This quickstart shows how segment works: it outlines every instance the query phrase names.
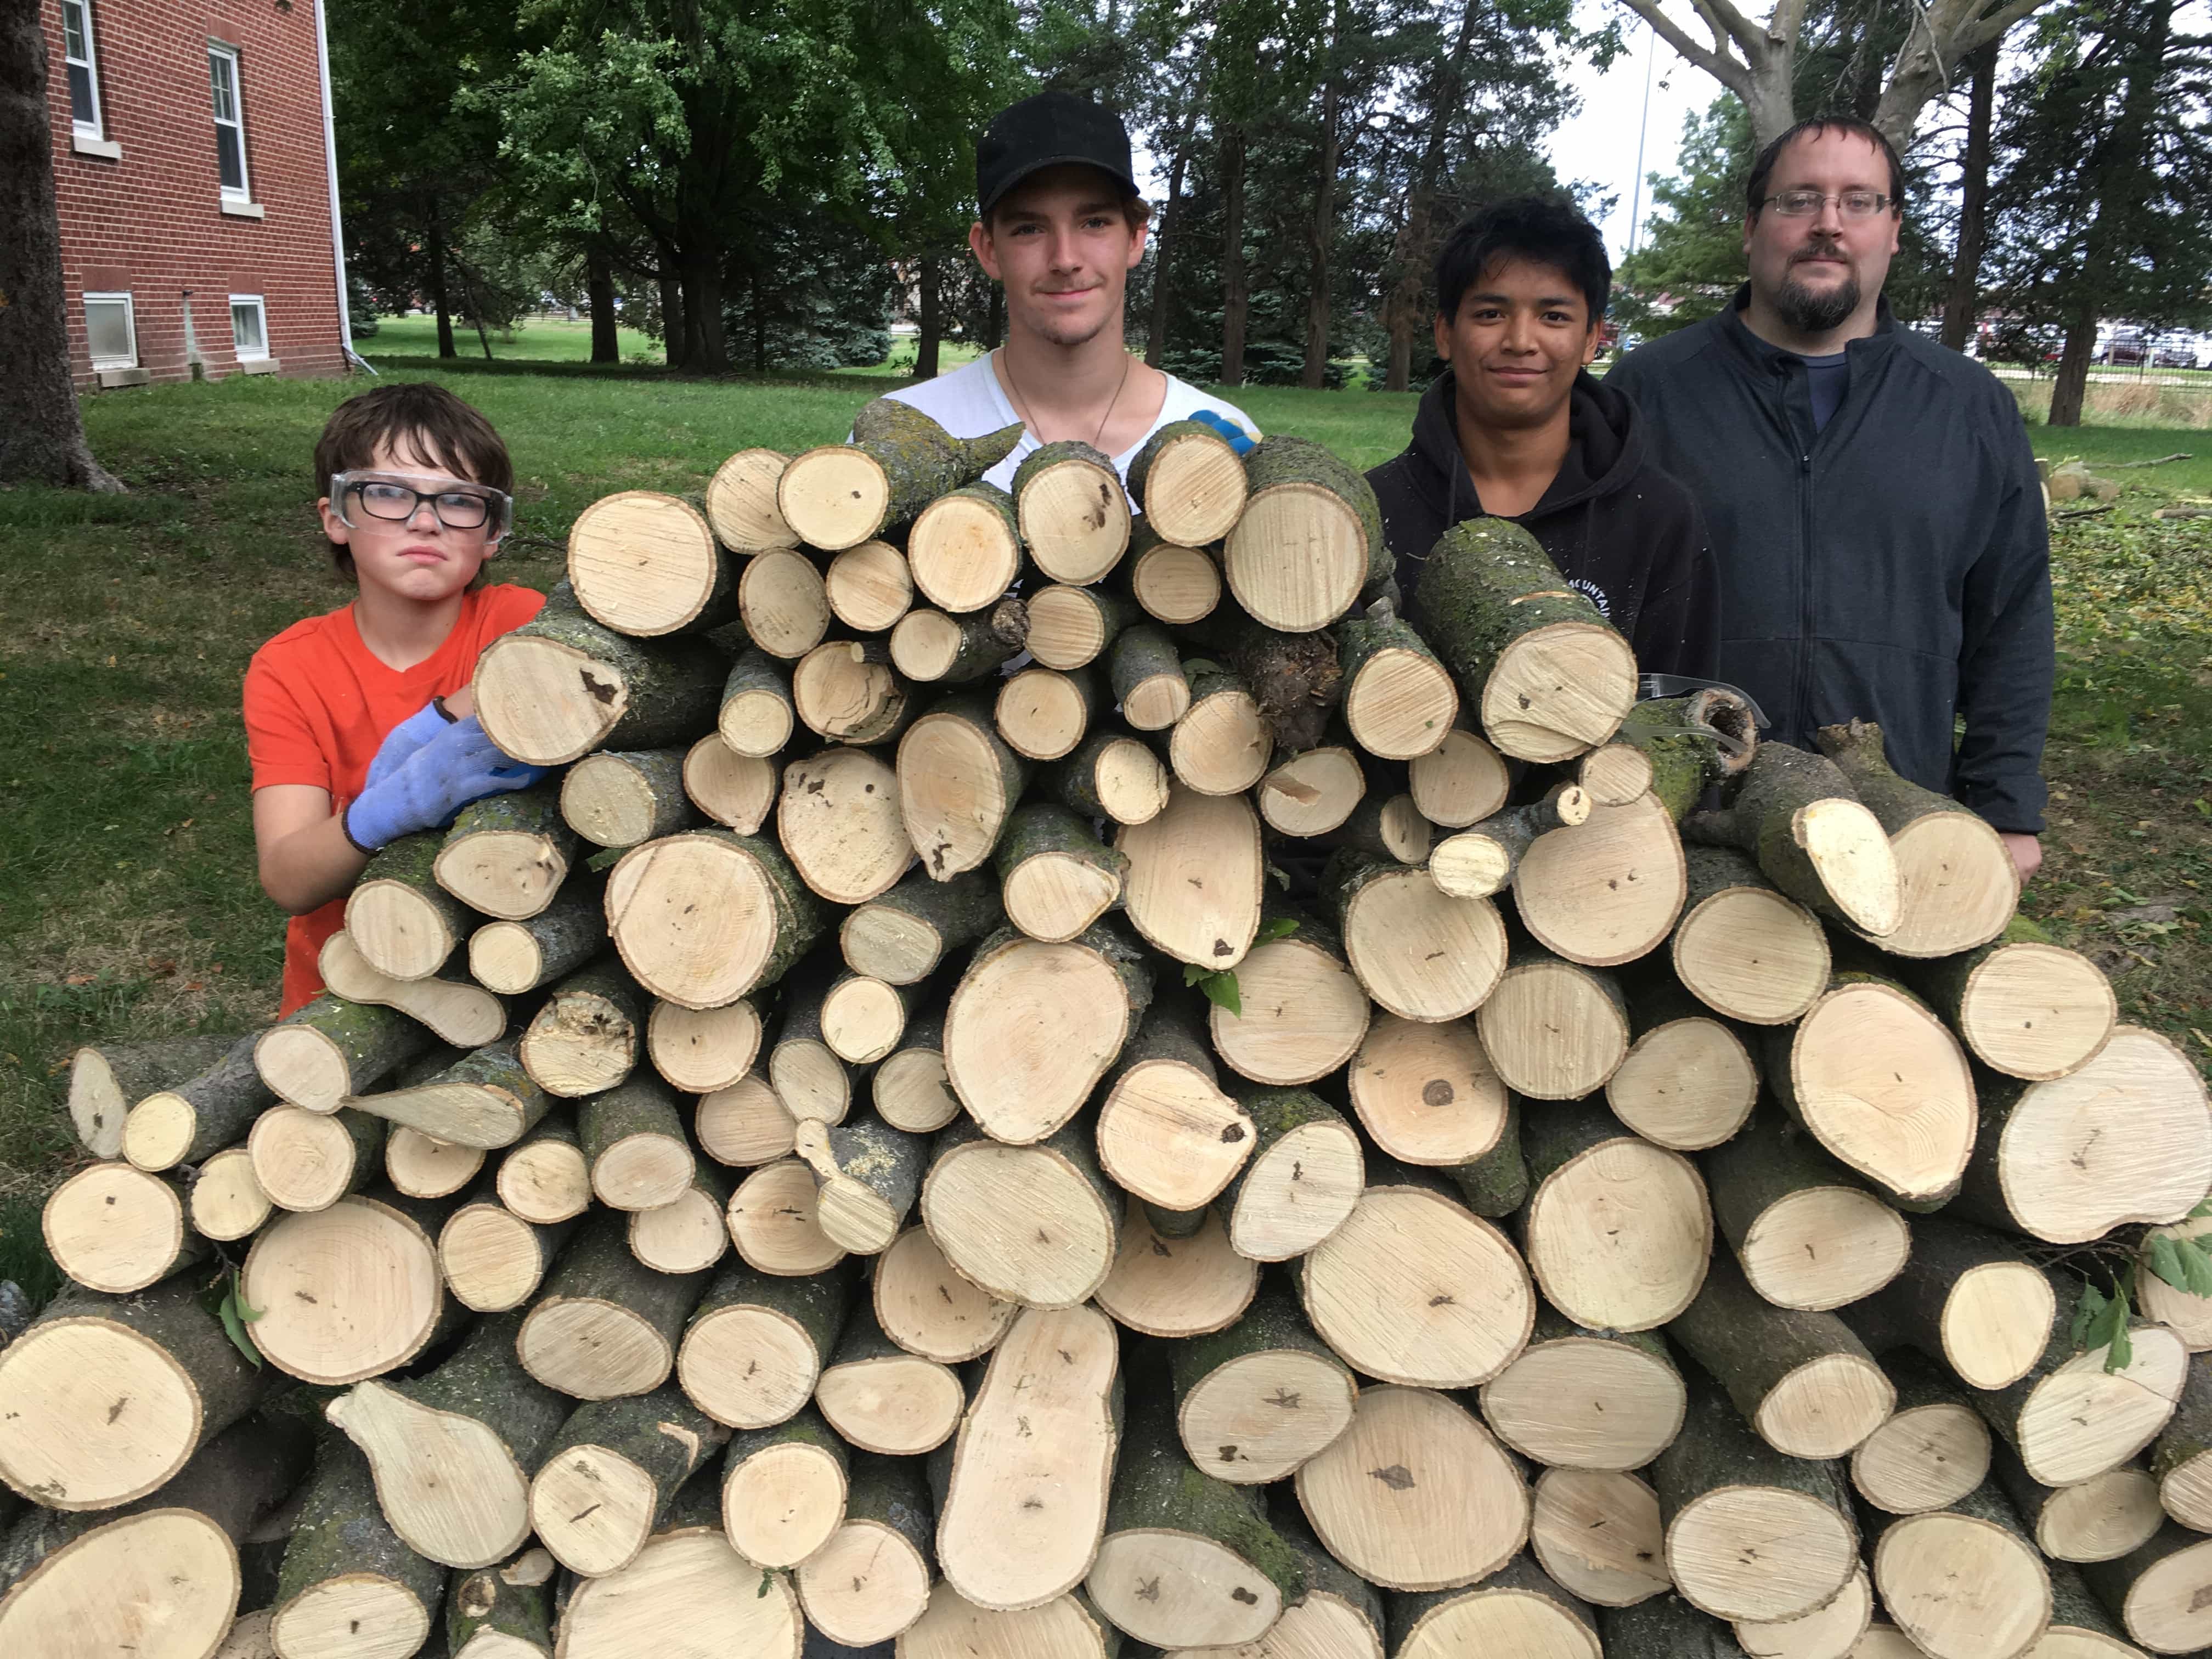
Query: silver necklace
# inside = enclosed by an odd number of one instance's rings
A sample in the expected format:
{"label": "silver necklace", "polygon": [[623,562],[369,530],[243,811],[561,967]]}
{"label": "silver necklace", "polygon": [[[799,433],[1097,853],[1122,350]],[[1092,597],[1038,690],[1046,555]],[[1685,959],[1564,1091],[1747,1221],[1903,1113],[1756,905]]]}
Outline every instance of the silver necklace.
{"label": "silver necklace", "polygon": [[[999,349],[997,355],[1006,371],[1008,387],[1013,393],[1018,412],[1022,416],[1024,425],[1036,431],[1036,424],[1026,398],[1020,392],[1011,367],[1011,361],[1004,357],[1004,347]],[[1095,449],[1126,386],[1132,359],[1125,349],[1122,374],[1094,433],[1091,446]]]}

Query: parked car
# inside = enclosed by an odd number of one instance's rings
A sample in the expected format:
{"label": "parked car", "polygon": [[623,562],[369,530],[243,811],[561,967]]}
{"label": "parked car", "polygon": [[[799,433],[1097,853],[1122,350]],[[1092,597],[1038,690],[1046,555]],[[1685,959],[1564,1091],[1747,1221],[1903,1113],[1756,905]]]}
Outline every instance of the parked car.
{"label": "parked car", "polygon": [[2108,345],[2097,360],[2112,367],[2141,366],[2148,362],[2151,347],[2146,336],[2141,331],[2120,331],[2114,333]]}
{"label": "parked car", "polygon": [[2193,342],[2185,336],[2167,337],[2159,342],[2150,353],[2149,366],[2154,368],[2192,369],[2197,367],[2197,353]]}

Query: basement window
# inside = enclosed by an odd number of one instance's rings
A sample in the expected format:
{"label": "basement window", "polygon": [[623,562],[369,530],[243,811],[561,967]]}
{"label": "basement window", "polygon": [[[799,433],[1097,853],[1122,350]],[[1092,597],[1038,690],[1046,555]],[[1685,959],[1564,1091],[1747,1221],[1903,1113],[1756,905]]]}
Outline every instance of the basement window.
{"label": "basement window", "polygon": [[228,297],[235,356],[241,362],[260,361],[269,357],[264,307],[263,296],[234,295]]}
{"label": "basement window", "polygon": [[138,363],[132,297],[129,293],[88,293],[83,295],[83,310],[92,364],[95,371],[136,368]]}
{"label": "basement window", "polygon": [[226,200],[245,202],[250,198],[240,90],[240,55],[236,47],[211,41],[208,49],[221,193]]}

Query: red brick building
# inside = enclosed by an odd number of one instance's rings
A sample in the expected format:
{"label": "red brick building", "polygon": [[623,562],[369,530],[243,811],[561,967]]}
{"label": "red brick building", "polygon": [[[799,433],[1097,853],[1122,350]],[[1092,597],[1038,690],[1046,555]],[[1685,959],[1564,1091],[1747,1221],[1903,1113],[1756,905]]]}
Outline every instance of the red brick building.
{"label": "red brick building", "polygon": [[326,58],[319,0],[40,0],[49,53],[48,77],[59,225],[73,364],[81,388],[246,374],[332,374],[346,369],[341,239],[335,213]]}

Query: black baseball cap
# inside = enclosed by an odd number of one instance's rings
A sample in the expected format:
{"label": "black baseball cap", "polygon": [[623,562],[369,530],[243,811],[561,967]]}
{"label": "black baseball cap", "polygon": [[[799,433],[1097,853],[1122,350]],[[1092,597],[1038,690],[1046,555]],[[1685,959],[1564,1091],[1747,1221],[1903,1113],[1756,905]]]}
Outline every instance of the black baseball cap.
{"label": "black baseball cap", "polygon": [[986,216],[1009,190],[1034,173],[1055,165],[1079,164],[1092,167],[1109,175],[1130,197],[1140,193],[1133,175],[1129,138],[1124,124],[1114,112],[1084,97],[1063,91],[1046,91],[1024,100],[1002,111],[988,124],[976,149],[976,181],[979,214]]}

